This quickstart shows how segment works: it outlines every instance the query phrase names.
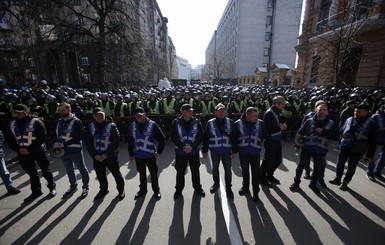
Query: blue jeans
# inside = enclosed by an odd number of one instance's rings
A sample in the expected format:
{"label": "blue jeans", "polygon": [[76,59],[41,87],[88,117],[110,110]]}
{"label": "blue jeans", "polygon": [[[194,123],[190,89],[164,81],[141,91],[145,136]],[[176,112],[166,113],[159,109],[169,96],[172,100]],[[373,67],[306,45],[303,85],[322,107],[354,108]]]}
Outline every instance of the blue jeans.
{"label": "blue jeans", "polygon": [[221,160],[222,162],[224,167],[225,175],[225,182],[226,188],[231,188],[232,177],[231,166],[231,152],[218,154],[219,153],[214,153],[211,151],[212,168],[214,185],[215,185],[219,186],[220,182],[219,173],[219,165]]}
{"label": "blue jeans", "polygon": [[302,150],[300,156],[299,162],[297,167],[296,170],[296,177],[295,175],[294,180],[296,183],[300,183],[300,178],[301,180],[302,173],[305,167],[310,165],[311,158],[313,158],[314,165],[313,172],[311,179],[310,184],[314,185],[316,184],[319,177],[323,178],[323,174],[325,169],[325,156],[314,154],[309,152],[305,150]]}
{"label": "blue jeans", "polygon": [[379,155],[376,161],[373,161],[368,164],[367,170],[367,174],[371,174],[370,175],[374,173],[378,174],[379,173],[380,175],[385,166],[385,145],[382,149],[382,151]]}
{"label": "blue jeans", "polygon": [[239,154],[240,163],[242,171],[243,182],[242,183],[243,187],[244,187],[248,189],[250,183],[250,179],[249,166],[251,167],[252,181],[253,192],[259,192],[259,177],[260,159],[260,155]]}
{"label": "blue jeans", "polygon": [[1,159],[0,170],[0,174],[4,184],[6,186],[7,190],[13,186],[13,184],[12,180],[10,176],[10,174],[6,167],[5,161],[3,157],[0,158]]}
{"label": "blue jeans", "polygon": [[77,178],[76,178],[74,165],[76,165],[77,169],[80,171],[82,178],[83,185],[82,189],[89,189],[89,175],[88,170],[85,164],[83,153],[83,151],[81,151],[77,153],[67,154],[62,157],[62,160],[64,164],[69,180],[70,184],[70,188],[73,189],[77,187]]}

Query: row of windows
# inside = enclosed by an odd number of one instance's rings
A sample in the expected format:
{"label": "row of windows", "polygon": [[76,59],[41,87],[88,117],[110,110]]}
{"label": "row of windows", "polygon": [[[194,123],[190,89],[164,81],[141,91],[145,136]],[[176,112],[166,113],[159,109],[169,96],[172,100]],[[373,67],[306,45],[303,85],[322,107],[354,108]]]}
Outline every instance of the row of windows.
{"label": "row of windows", "polygon": [[[19,67],[19,63],[17,58],[10,58],[10,60],[12,67]],[[35,59],[33,58],[28,58],[27,61],[29,67],[34,67],[36,66]],[[85,66],[88,66],[89,64],[89,58],[87,57],[82,57],[81,60],[81,64]]]}

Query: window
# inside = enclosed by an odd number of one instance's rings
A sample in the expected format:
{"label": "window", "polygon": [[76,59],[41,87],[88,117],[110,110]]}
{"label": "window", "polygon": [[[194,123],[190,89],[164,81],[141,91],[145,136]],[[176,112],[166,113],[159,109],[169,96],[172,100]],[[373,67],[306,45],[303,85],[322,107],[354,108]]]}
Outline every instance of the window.
{"label": "window", "polygon": [[18,67],[19,66],[18,62],[16,58],[10,58],[10,60],[12,67]]}
{"label": "window", "polygon": [[90,82],[91,80],[91,74],[83,74],[84,81],[86,82]]}
{"label": "window", "polygon": [[265,41],[270,41],[270,37],[271,33],[269,32],[265,32]]}
{"label": "window", "polygon": [[29,46],[33,45],[32,44],[32,38],[29,36],[25,35],[24,37],[23,35],[23,39],[24,45]]}
{"label": "window", "polygon": [[272,8],[273,6],[273,0],[267,0],[267,8]]}
{"label": "window", "polygon": [[312,65],[311,70],[310,79],[309,83],[316,83],[317,81],[318,76],[318,72],[320,61],[320,56],[318,55],[314,56],[313,55],[312,61]]}
{"label": "window", "polygon": [[76,23],[80,26],[84,24],[84,22],[83,17],[79,16],[77,16],[77,22],[79,23]]}
{"label": "window", "polygon": [[73,4],[76,5],[81,5],[81,0],[73,0]]}
{"label": "window", "polygon": [[83,57],[81,58],[82,64],[83,65],[89,65],[89,58],[87,57]]}
{"label": "window", "polygon": [[330,7],[332,3],[332,0],[322,0],[319,13],[319,19],[322,20],[327,19],[329,17]]}
{"label": "window", "polygon": [[269,48],[264,48],[264,56],[269,56]]}
{"label": "window", "polygon": [[272,16],[266,16],[266,26],[270,26],[272,22]]}
{"label": "window", "polygon": [[36,65],[35,66],[35,62],[34,58],[28,58],[28,63],[29,67],[35,67]]}

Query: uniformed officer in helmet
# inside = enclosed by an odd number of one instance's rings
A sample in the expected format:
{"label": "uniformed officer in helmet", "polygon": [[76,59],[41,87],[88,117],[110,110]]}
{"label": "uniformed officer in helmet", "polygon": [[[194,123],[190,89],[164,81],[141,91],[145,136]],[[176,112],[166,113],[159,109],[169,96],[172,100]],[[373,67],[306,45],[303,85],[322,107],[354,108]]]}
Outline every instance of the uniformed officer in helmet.
{"label": "uniformed officer in helmet", "polygon": [[19,161],[22,167],[30,177],[30,179],[32,194],[23,200],[27,203],[34,200],[43,194],[39,177],[36,167],[36,163],[38,164],[44,177],[48,181],[49,197],[54,197],[56,194],[56,185],[54,181],[52,172],[50,168],[50,163],[46,149],[45,142],[47,135],[47,131],[42,121],[37,118],[33,118],[29,113],[27,106],[23,104],[19,104],[14,107],[16,119],[10,123],[10,129],[13,135],[8,142],[9,147],[17,153]]}

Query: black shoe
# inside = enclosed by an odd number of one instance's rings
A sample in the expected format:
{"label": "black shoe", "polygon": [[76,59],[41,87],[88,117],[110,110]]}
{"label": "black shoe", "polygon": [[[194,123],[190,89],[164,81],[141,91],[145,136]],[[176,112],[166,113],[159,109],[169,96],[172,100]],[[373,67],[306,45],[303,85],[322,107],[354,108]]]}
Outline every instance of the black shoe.
{"label": "black shoe", "polygon": [[146,195],[147,191],[148,190],[141,190],[137,192],[134,198],[134,200],[136,200],[145,195]]}
{"label": "black shoe", "polygon": [[201,196],[201,197],[205,197],[205,193],[203,189],[201,188],[197,189],[195,189],[195,192]]}
{"label": "black shoe", "polygon": [[108,190],[104,191],[100,190],[94,198],[94,201],[104,198],[109,192]]}
{"label": "black shoe", "polygon": [[8,194],[11,195],[15,195],[21,192],[20,190],[12,186],[12,188],[11,186],[8,190]]}
{"label": "black shoe", "polygon": [[216,192],[216,191],[219,187],[219,185],[215,184],[210,188],[210,193],[212,194]]}
{"label": "black shoe", "polygon": [[267,176],[268,181],[272,182],[270,183],[280,184],[280,181],[273,176],[269,176],[268,178]]}
{"label": "black shoe", "polygon": [[154,191],[153,197],[158,200],[162,199],[161,198],[161,194],[160,191],[156,191],[155,193]]}
{"label": "black shoe", "polygon": [[299,185],[299,183],[298,182],[294,182],[290,185],[289,189],[292,191],[296,190],[300,188]]}
{"label": "black shoe", "polygon": [[121,193],[120,191],[117,197],[121,200],[123,200],[125,197],[125,191],[121,191]]}
{"label": "black shoe", "polygon": [[370,180],[374,182],[376,182],[376,180],[374,176],[374,174],[366,174],[366,177]]}
{"label": "black shoe", "polygon": [[52,197],[56,196],[57,192],[55,188],[51,188],[53,189],[50,189],[50,191],[48,195],[49,198],[54,198]]}
{"label": "black shoe", "polygon": [[63,199],[64,198],[68,196],[73,195],[78,189],[76,186],[75,188],[71,188],[66,191],[63,195]]}
{"label": "black shoe", "polygon": [[326,189],[327,187],[327,186],[323,178],[321,179],[319,179],[318,182],[321,186],[322,188]]}
{"label": "black shoe", "polygon": [[252,198],[254,202],[258,202],[259,201],[259,197],[257,192],[253,192],[253,194]]}
{"label": "black shoe", "polygon": [[174,199],[178,199],[182,194],[182,191],[175,191],[174,196],[173,195]]}
{"label": "black shoe", "polygon": [[85,188],[83,188],[81,196],[83,198],[87,197],[89,192],[89,189]]}
{"label": "black shoe", "polygon": [[269,181],[265,178],[263,178],[260,182],[260,184],[268,187],[272,187],[272,185],[270,181]]}
{"label": "black shoe", "polygon": [[329,180],[329,183],[336,185],[340,185],[341,183],[341,179],[338,177],[333,178],[335,179]]}
{"label": "black shoe", "polygon": [[227,189],[226,190],[226,194],[228,199],[233,199],[234,197],[233,191],[229,188]]}
{"label": "black shoe", "polygon": [[243,186],[242,186],[238,192],[240,196],[241,195],[242,196],[248,193],[249,191],[249,189],[247,187]]}
{"label": "black shoe", "polygon": [[321,194],[320,190],[318,188],[315,184],[310,184],[309,187],[312,191],[313,190],[314,193],[318,195]]}
{"label": "black shoe", "polygon": [[374,175],[376,179],[383,181],[385,181],[385,177],[379,172],[376,172],[372,175]]}
{"label": "black shoe", "polygon": [[348,183],[344,182],[339,186],[340,189],[344,191],[347,190],[348,186]]}
{"label": "black shoe", "polygon": [[43,192],[39,191],[35,192],[32,192],[32,194],[26,198],[24,199],[24,203],[28,203],[31,202],[40,196],[43,195]]}

